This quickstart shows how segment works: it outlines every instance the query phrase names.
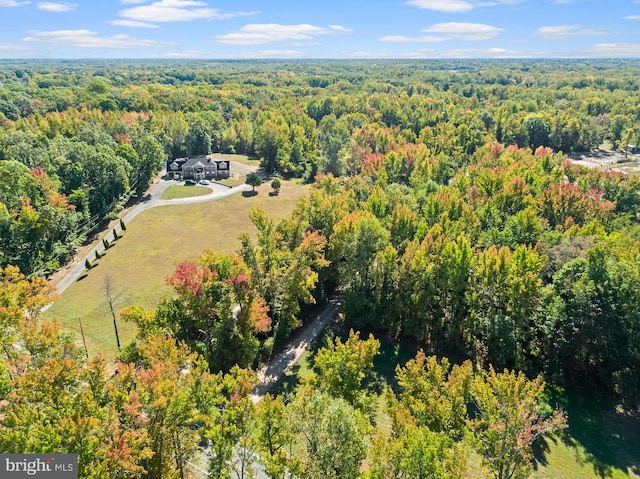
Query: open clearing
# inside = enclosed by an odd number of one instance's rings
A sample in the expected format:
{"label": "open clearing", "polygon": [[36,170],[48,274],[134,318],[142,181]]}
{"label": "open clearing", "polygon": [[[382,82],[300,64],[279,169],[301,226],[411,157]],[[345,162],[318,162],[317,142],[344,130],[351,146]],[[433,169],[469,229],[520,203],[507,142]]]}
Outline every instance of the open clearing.
{"label": "open clearing", "polygon": [[624,172],[628,174],[640,174],[640,155],[636,154],[627,154],[609,149],[603,147],[587,153],[573,153],[568,156],[573,163],[590,168],[596,168],[604,170],[615,170]]}
{"label": "open clearing", "polygon": [[162,200],[168,200],[180,198],[184,198],[205,195],[211,193],[211,189],[207,187],[201,186],[197,186],[175,185],[176,186],[171,186],[164,191],[160,198]]}
{"label": "open clearing", "polygon": [[[75,332],[80,337],[79,317],[82,319],[89,354],[102,353],[110,359],[114,357],[116,349],[114,329],[104,291],[105,279],[110,279],[116,310],[131,305],[141,305],[148,308],[154,308],[164,296],[170,294],[171,290],[165,283],[165,278],[173,273],[177,263],[195,258],[208,248],[224,252],[233,252],[239,245],[238,236],[245,231],[253,235],[255,230],[248,216],[250,207],[261,204],[271,218],[278,220],[287,216],[294,209],[297,199],[309,191],[304,188],[283,188],[278,196],[269,195],[270,188],[267,183],[256,189],[260,193],[254,196],[234,195],[215,201],[205,203],[156,207],[145,211],[128,224],[126,234],[107,251],[104,257],[95,262],[96,267],[75,281],[45,313],[46,318],[56,317],[60,319],[64,329]],[[135,335],[135,325],[118,322],[121,344],[125,346]]]}

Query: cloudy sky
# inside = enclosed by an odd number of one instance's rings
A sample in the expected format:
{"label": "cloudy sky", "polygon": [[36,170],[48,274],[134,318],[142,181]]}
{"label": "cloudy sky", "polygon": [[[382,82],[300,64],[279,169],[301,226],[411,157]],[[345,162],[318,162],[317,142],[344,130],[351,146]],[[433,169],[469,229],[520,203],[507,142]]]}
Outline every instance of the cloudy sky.
{"label": "cloudy sky", "polygon": [[389,58],[421,58],[598,57],[640,57],[640,0],[269,0],[105,0],[46,1],[0,0],[0,58]]}

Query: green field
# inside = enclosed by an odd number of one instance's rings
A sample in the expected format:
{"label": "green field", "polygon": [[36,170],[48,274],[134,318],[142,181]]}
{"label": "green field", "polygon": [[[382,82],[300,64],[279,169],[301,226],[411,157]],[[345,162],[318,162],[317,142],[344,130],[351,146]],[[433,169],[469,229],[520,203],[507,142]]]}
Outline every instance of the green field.
{"label": "green field", "polygon": [[[208,248],[231,253],[239,246],[237,238],[244,230],[253,235],[255,231],[247,215],[251,207],[260,203],[272,218],[282,219],[293,210],[297,199],[308,191],[302,188],[282,190],[279,196],[269,196],[270,187],[266,184],[258,188],[259,194],[252,196],[235,195],[211,202],[189,205],[175,205],[152,208],[140,214],[127,227],[126,234],[114,244],[100,260],[96,261],[93,269],[73,283],[45,313],[45,317],[56,317],[60,319],[65,329],[79,334],[79,317],[82,321],[90,355],[100,352],[110,358],[114,357],[116,347],[114,330],[104,292],[105,279],[110,279],[117,310],[129,305],[139,304],[153,309],[161,298],[171,293],[170,288],[165,283],[165,278],[173,273],[177,263],[195,258]],[[120,342],[124,345],[135,336],[134,325],[119,322]]]}
{"label": "green field", "polygon": [[[625,412],[610,402],[591,397],[585,393],[560,393],[555,401],[568,413],[569,428],[553,436],[544,437],[534,445],[534,470],[530,479],[636,479],[640,477],[640,415]],[[381,341],[380,353],[375,359],[373,377],[368,384],[374,392],[381,391],[384,385],[395,386],[395,367],[416,356],[417,344]],[[313,375],[313,357],[318,348],[324,344],[326,335],[311,350],[303,355],[300,361],[285,377],[277,387],[277,393],[292,393],[300,383]],[[473,452],[470,457],[467,479],[483,479],[487,477],[480,466],[480,457]],[[387,418],[383,411],[384,404],[381,399],[377,416],[380,426],[384,429]],[[361,339],[369,336],[361,334]],[[338,332],[346,338],[344,332]]]}
{"label": "green field", "polygon": [[168,188],[163,192],[160,199],[164,200],[168,200],[180,198],[192,197],[205,195],[211,193],[212,189],[202,186],[195,186],[175,185]]}

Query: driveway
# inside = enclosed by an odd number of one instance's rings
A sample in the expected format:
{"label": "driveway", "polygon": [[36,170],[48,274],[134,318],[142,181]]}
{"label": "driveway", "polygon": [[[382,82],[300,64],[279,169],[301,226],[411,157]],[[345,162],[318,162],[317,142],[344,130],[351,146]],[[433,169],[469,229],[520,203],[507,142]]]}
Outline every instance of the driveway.
{"label": "driveway", "polygon": [[[121,218],[125,225],[129,224],[134,218],[142,212],[153,207],[171,205],[185,205],[213,201],[241,192],[252,189],[249,185],[243,184],[232,188],[216,183],[206,185],[212,191],[208,194],[192,197],[167,200],[160,199],[164,191],[171,186],[182,184],[174,180],[167,180],[160,178],[156,178],[142,201],[126,212]],[[51,281],[58,294],[62,294],[74,281],[84,273],[86,260],[94,261],[97,252],[104,252],[103,239],[111,240],[113,229],[121,233],[120,221],[117,221],[113,227],[109,227],[93,244],[86,253],[78,257],[64,274],[60,275]]]}
{"label": "driveway", "polygon": [[[288,371],[298,362],[305,351],[310,348],[327,326],[338,317],[340,302],[340,297],[330,299],[327,304],[299,334],[290,340],[286,348],[280,353],[271,358],[266,365],[257,372],[258,381],[251,394],[252,401],[256,404],[262,400],[266,394],[272,390]],[[243,456],[249,459],[253,469],[253,475],[246,471],[244,477],[254,477],[258,479],[268,479],[258,454],[236,445],[232,462],[232,479],[243,479],[243,475],[239,472],[243,463]],[[188,462],[196,479],[205,479],[209,477],[207,471],[210,452],[210,446],[199,450],[194,457],[192,462]]]}
{"label": "driveway", "polygon": [[251,398],[254,403],[260,402],[267,393],[272,391],[278,382],[282,379],[286,372],[296,364],[307,349],[309,349],[314,342],[326,327],[337,317],[340,303],[338,298],[332,298],[323,309],[297,336],[290,340],[288,345],[283,351],[276,355],[263,367],[257,372],[258,382],[252,391]]}

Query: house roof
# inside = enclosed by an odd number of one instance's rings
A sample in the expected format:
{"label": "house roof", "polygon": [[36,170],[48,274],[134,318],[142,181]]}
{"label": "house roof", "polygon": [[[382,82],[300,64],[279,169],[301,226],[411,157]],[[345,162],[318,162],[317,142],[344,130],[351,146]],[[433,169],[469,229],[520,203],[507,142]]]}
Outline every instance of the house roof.
{"label": "house roof", "polygon": [[[192,168],[194,167],[201,168],[209,166],[214,166],[218,169],[223,170],[230,170],[230,165],[228,160],[222,160],[212,155],[206,156],[202,155],[189,158],[179,158],[168,164],[168,168],[170,171],[179,170],[183,168]],[[173,164],[177,165],[175,168]]]}
{"label": "house roof", "polygon": [[179,158],[172,161],[172,162],[168,164],[167,169],[170,171],[176,171],[181,169],[183,164],[187,162],[187,158]]}

